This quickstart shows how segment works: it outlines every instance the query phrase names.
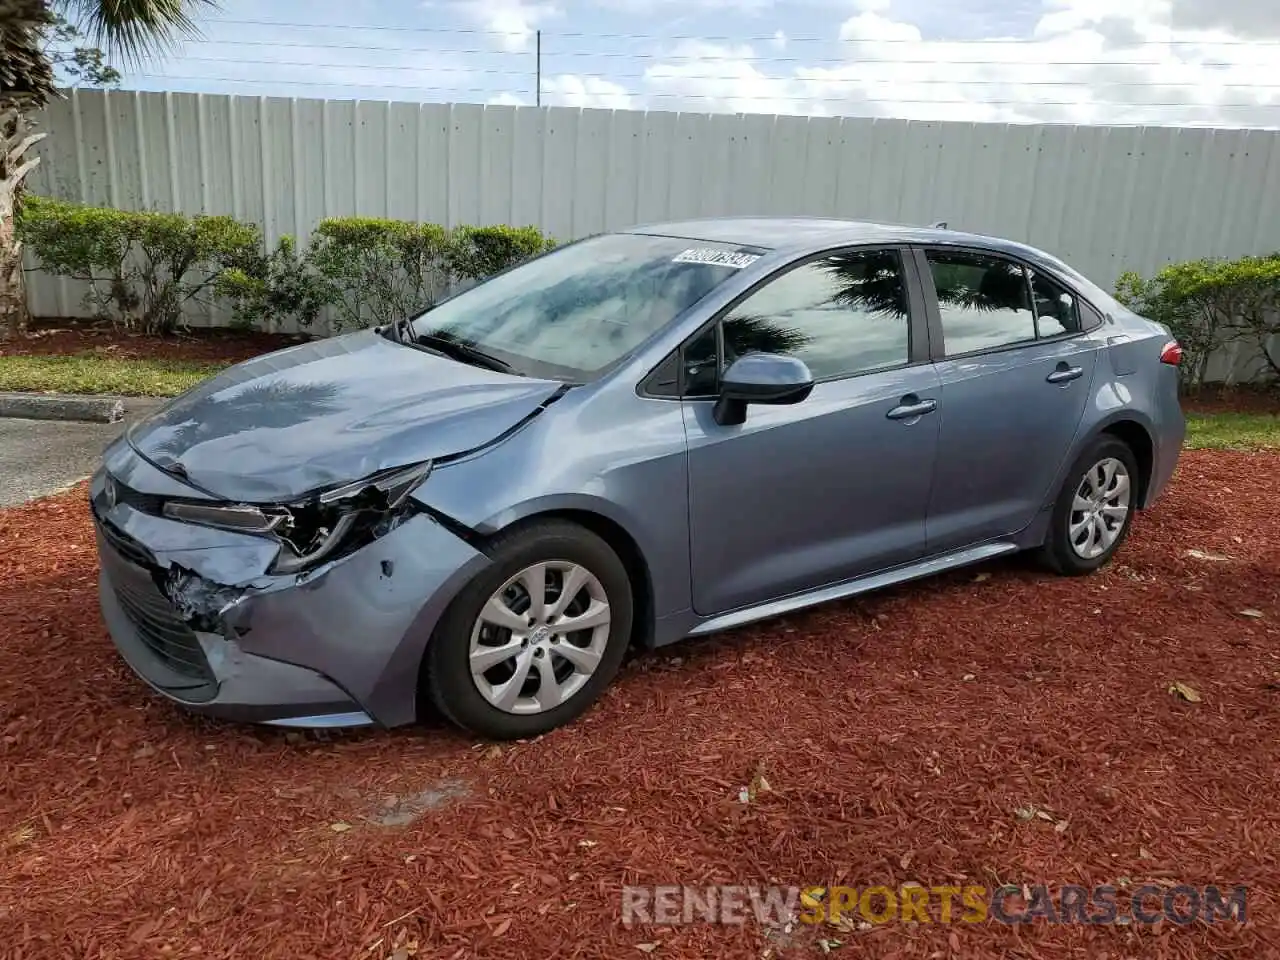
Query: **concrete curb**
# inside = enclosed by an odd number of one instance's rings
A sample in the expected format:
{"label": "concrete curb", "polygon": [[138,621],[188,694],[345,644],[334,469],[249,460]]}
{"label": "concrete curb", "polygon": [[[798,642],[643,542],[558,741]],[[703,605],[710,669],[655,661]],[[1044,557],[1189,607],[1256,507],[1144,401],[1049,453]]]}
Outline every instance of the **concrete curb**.
{"label": "concrete curb", "polygon": [[0,392],[0,417],[13,418],[111,423],[123,420],[125,413],[125,401],[119,397],[105,396]]}

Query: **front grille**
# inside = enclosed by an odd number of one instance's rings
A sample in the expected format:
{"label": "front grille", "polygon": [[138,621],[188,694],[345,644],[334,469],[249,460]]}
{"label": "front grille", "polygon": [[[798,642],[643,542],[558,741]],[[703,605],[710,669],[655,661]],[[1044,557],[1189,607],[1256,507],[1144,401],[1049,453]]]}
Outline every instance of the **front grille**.
{"label": "front grille", "polygon": [[131,537],[121,531],[108,521],[98,518],[98,528],[111,547],[122,557],[131,563],[144,568],[152,568],[155,564],[155,559],[148,550]]}
{"label": "front grille", "polygon": [[152,577],[152,571],[157,570],[155,559],[147,549],[106,520],[95,518],[106,549],[120,558],[110,563],[110,582],[120,607],[137,632],[138,637],[153,655],[173,671],[182,675],[211,682],[215,679],[195,632],[178,616],[173,606]]}
{"label": "front grille", "polygon": [[128,578],[113,583],[120,606],[137,631],[140,638],[154,655],[177,673],[208,681],[215,679],[195,632],[176,616],[173,606],[154,583]]}

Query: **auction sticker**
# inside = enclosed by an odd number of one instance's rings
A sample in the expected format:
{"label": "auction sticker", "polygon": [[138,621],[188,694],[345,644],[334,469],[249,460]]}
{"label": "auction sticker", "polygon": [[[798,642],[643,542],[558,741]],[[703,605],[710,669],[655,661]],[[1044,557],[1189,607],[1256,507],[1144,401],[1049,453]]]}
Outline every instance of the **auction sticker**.
{"label": "auction sticker", "polygon": [[681,263],[695,263],[724,266],[736,269],[742,269],[760,259],[760,255],[707,248],[690,248],[677,255],[672,262]]}

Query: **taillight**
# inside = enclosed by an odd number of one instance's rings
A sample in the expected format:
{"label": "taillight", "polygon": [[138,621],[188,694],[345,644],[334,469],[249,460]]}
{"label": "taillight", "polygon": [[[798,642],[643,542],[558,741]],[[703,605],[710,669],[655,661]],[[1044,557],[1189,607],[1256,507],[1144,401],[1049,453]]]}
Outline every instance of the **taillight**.
{"label": "taillight", "polygon": [[1179,343],[1176,340],[1167,342],[1162,349],[1159,360],[1163,363],[1176,366],[1180,364],[1183,352]]}

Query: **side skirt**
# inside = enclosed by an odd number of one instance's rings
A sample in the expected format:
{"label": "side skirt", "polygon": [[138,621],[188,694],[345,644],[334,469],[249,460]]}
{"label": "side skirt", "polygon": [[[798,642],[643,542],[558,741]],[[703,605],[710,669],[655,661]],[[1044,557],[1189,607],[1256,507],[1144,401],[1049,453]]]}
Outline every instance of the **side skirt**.
{"label": "side skirt", "polygon": [[1001,541],[971,547],[889,570],[826,586],[802,593],[718,615],[699,623],[687,632],[686,636],[698,636],[733,628],[820,604],[877,590],[912,580],[919,579],[1007,554],[1018,552],[1021,548],[1013,542]]}

